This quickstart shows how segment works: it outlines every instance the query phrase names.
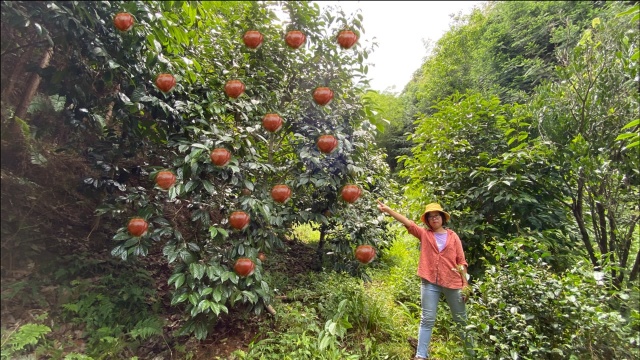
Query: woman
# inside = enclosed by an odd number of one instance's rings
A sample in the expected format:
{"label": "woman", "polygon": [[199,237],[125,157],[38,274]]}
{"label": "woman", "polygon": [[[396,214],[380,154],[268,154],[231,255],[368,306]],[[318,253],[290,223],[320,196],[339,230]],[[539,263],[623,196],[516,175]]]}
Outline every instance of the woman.
{"label": "woman", "polygon": [[[436,319],[437,307],[441,293],[444,294],[451,311],[454,320],[462,326],[466,324],[466,314],[465,305],[467,298],[461,290],[468,286],[466,269],[468,265],[465,259],[461,242],[457,234],[453,231],[444,227],[450,219],[450,215],[437,203],[432,203],[427,205],[421,219],[427,225],[428,229],[419,226],[414,222],[393,210],[378,200],[378,209],[394,218],[403,224],[409,232],[420,240],[420,256],[417,273],[421,280],[421,301],[422,313],[418,337],[417,351],[415,359],[426,359],[433,328]],[[472,354],[470,343],[464,335],[466,346]]]}

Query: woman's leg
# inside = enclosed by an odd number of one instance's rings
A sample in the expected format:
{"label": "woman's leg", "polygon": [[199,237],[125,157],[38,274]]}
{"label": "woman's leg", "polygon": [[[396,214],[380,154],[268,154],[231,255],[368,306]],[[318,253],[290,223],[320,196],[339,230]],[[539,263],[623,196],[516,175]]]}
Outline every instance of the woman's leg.
{"label": "woman's leg", "polygon": [[441,291],[441,287],[430,283],[423,279],[421,279],[421,301],[422,313],[419,330],[416,357],[428,358],[428,350],[434,324],[436,319],[437,307]]}
{"label": "woman's leg", "polygon": [[452,289],[442,288],[442,290],[445,295],[446,300],[450,308],[452,315],[454,321],[459,324],[462,332],[461,334],[463,339],[465,343],[465,349],[467,350],[468,354],[473,355],[473,345],[469,336],[467,336],[464,328],[466,325],[466,312],[465,303],[462,298],[462,294],[460,289]]}

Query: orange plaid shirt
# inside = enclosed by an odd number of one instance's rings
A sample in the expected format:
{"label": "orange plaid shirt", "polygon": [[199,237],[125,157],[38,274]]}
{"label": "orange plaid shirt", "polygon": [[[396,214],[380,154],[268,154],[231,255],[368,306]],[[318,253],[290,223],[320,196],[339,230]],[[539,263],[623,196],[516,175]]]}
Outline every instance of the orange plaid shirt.
{"label": "orange plaid shirt", "polygon": [[438,249],[433,231],[419,226],[414,222],[407,228],[408,232],[420,240],[420,257],[417,271],[417,275],[431,283],[447,288],[454,289],[461,289],[463,286],[463,282],[459,273],[453,270],[459,265],[468,266],[464,254],[461,242],[458,236],[454,231],[447,229],[447,238],[445,246],[441,252]]}

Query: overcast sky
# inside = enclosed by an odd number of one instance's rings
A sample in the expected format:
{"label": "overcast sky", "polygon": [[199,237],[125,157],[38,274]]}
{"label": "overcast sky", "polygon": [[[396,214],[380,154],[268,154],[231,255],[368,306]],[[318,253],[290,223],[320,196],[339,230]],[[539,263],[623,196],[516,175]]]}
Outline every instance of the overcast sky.
{"label": "overcast sky", "polygon": [[475,7],[479,7],[484,1],[316,1],[321,7],[332,5],[341,7],[347,16],[360,7],[362,11],[365,33],[361,41],[376,39],[378,46],[368,59],[370,63],[368,75],[372,89],[380,91],[388,90],[394,86],[392,92],[399,93],[410,80],[414,72],[419,68],[427,54],[424,40],[434,43],[449,29],[453,19],[450,15],[459,13],[468,14]]}

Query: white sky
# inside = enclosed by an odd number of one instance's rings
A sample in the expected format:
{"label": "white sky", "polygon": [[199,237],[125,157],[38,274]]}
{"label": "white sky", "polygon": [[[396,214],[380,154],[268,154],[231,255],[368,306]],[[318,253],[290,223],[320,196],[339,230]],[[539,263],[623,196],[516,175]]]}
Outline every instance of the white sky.
{"label": "white sky", "polygon": [[368,59],[369,65],[368,75],[372,89],[380,91],[387,90],[396,93],[401,92],[414,73],[419,68],[427,54],[425,41],[429,41],[433,44],[446,32],[450,29],[452,22],[451,14],[469,14],[474,7],[479,7],[484,1],[316,1],[321,7],[330,6],[340,6],[347,16],[360,7],[362,11],[365,34],[358,41],[370,41],[375,38],[378,45]]}

